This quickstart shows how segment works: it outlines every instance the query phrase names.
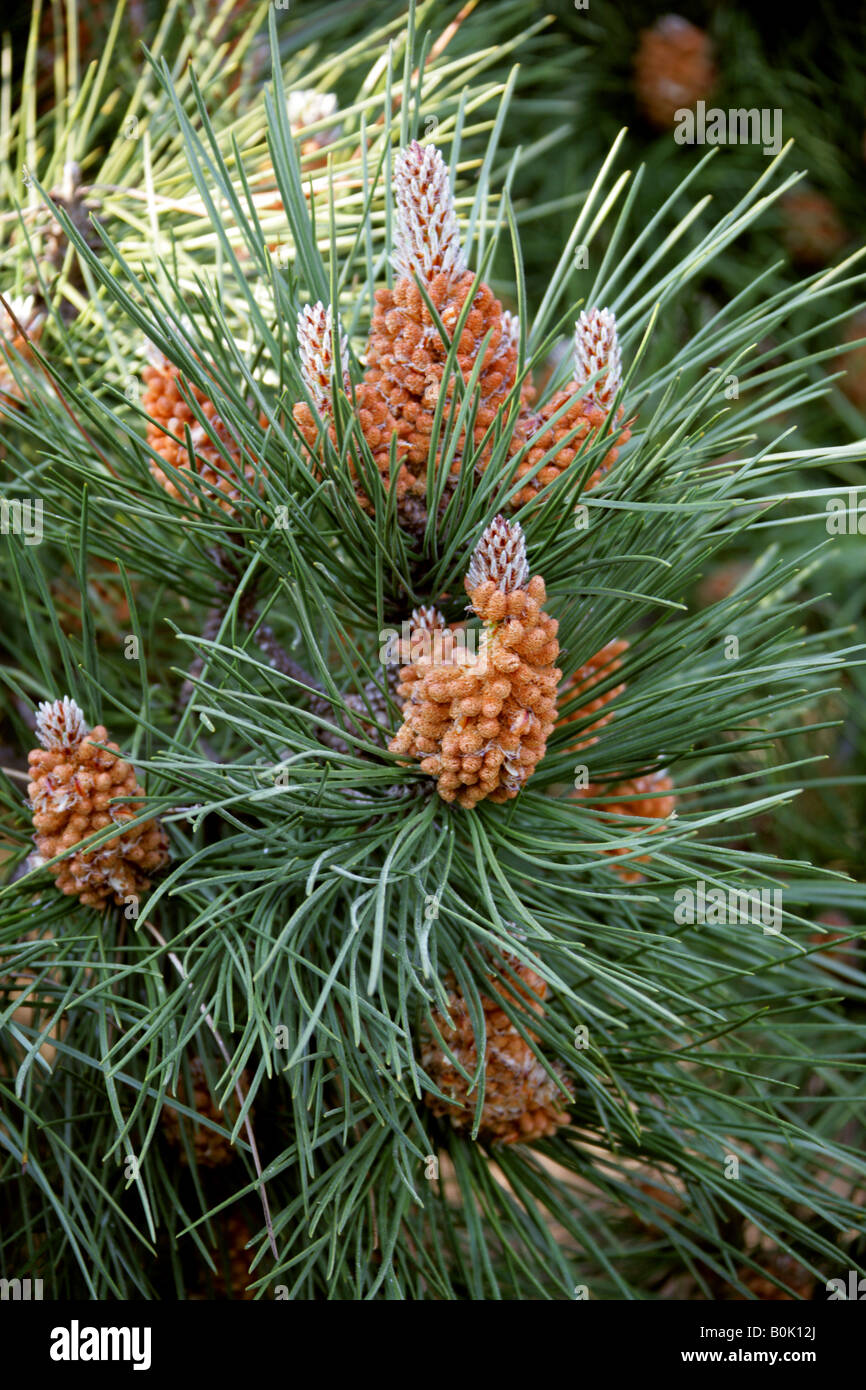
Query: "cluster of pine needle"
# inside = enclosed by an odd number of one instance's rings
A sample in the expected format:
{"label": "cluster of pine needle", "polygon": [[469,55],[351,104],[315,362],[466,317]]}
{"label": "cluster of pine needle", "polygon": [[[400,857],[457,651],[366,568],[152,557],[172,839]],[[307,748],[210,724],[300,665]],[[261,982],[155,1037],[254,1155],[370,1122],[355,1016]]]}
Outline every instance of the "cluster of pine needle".
{"label": "cluster of pine needle", "polygon": [[[757,168],[644,131],[647,163],[629,167],[630,134],[577,119],[581,100],[600,92],[660,121],[663,103],[648,96],[660,35],[635,70],[635,35],[604,48],[594,14],[525,25],[524,6],[426,3],[280,9],[173,0],[112,7],[94,57],[73,6],[41,12],[5,48],[0,233],[2,476],[0,738],[0,1277],[43,1277],[50,1298],[190,1299],[806,1298],[863,1261],[862,905],[850,837],[830,851],[817,820],[863,781],[840,757],[838,726],[858,677],[855,602],[819,598],[823,561],[837,583],[848,562],[822,526],[829,491],[858,480],[866,443],[829,370],[864,277],[853,245],[789,274],[764,259],[767,233],[802,183],[799,150],[788,145]],[[778,899],[778,921],[681,918],[683,892]],[[686,46],[702,83],[724,70],[721,33]],[[542,187],[539,170],[568,153],[566,188]]]}

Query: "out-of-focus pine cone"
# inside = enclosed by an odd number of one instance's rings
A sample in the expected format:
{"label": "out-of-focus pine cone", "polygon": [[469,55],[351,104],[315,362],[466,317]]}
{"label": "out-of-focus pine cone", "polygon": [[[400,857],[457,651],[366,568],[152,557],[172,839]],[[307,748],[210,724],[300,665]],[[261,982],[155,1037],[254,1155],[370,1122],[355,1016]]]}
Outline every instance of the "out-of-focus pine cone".
{"label": "out-of-focus pine cone", "polygon": [[828,910],[818,915],[817,922],[830,929],[829,931],[816,931],[808,936],[809,945],[819,945],[823,948],[818,957],[812,957],[822,963],[834,961],[850,966],[856,966],[858,962],[858,943],[849,938],[854,924],[846,914],[833,910]]}
{"label": "out-of-focus pine cone", "polygon": [[783,219],[782,232],[784,243],[795,265],[811,269],[826,265],[847,242],[848,236],[834,205],[826,195],[813,188],[792,189],[781,199],[780,206]]}
{"label": "out-of-focus pine cone", "polygon": [[[142,405],[151,418],[147,426],[147,442],[168,465],[182,473],[191,469],[190,454],[186,444],[185,427],[189,428],[194,456],[194,470],[207,490],[217,498],[221,509],[229,515],[236,514],[244,498],[241,479],[245,480],[248,490],[261,491],[261,474],[253,462],[245,459],[243,451],[219,416],[213,402],[198,388],[187,382],[186,386],[208,423],[210,434],[197,418],[191,406],[181,393],[179,381],[183,379],[180,370],[159,354],[143,371],[145,387]],[[170,496],[198,507],[199,499],[192,488],[180,490],[173,476],[151,460],[151,474]],[[220,448],[211,440],[210,433],[219,441]]]}
{"label": "out-of-focus pine cone", "polygon": [[470,809],[485,797],[500,802],[516,796],[543,756],[556,716],[556,689],[562,673],[553,665],[558,656],[557,623],[542,610],[546,597],[543,578],[530,576],[522,529],[500,516],[486,529],[472,557],[465,583],[472,608],[484,625],[475,651],[449,642],[400,671],[404,721],[389,750],[421,759],[421,770],[436,778],[439,796]]}
{"label": "out-of-focus pine cone", "polygon": [[692,107],[700,99],[708,99],[715,85],[717,78],[712,41],[705,32],[678,15],[668,14],[658,19],[654,25],[641,31],[635,62],[635,89],[639,105],[650,122],[660,130],[673,126],[678,110]]}
{"label": "out-of-focus pine cone", "polygon": [[196,1291],[189,1295],[193,1301],[254,1301],[255,1295],[247,1287],[253,1277],[250,1268],[255,1252],[245,1248],[252,1234],[248,1225],[242,1216],[231,1210],[220,1214],[215,1218],[218,1240],[211,1253],[216,1267],[215,1273],[201,1266]]}
{"label": "out-of-focus pine cone", "polygon": [[[225,1111],[219,1108],[211,1094],[203,1060],[198,1056],[190,1060],[189,1066],[193,1087],[193,1099],[189,1102],[182,1073],[178,1085],[178,1098],[183,1104],[195,1109],[200,1116],[226,1129],[232,1128],[240,1110],[234,1092],[227,1098]],[[236,1150],[226,1135],[217,1132],[208,1126],[195,1124],[193,1132],[193,1145],[197,1167],[220,1167],[231,1163],[236,1155]],[[176,1109],[167,1103],[162,1114],[163,1131],[168,1142],[179,1149],[180,1162],[184,1163],[188,1161],[181,1137],[181,1118]],[[249,1075],[244,1071],[240,1083],[243,1091],[249,1086]],[[183,1116],[183,1123],[187,1126],[193,1122]]]}
{"label": "out-of-focus pine cone", "polygon": [[[541,1017],[548,986],[534,971],[512,959],[510,963],[523,987],[489,976],[493,996],[480,996],[485,1022],[484,1072],[485,1092],[478,1134],[484,1141],[501,1143],[528,1142],[554,1134],[567,1119],[566,1099],[502,1008],[502,997],[519,1001]],[[449,1118],[456,1131],[467,1132],[473,1128],[477,1095],[446,1054],[429,1022],[422,1032],[421,1065],[439,1090],[452,1099],[446,1101],[428,1092],[424,1100],[436,1116]],[[472,1076],[478,1065],[478,1051],[467,1003],[457,987],[454,975],[450,971],[445,981],[449,994],[449,1012],[454,1026],[437,1009],[432,1012],[432,1022],[461,1066]],[[562,1069],[554,1064],[553,1071],[564,1080]]]}
{"label": "out-of-focus pine cone", "polygon": [[618,784],[606,793],[597,788],[595,794],[615,796],[615,801],[606,803],[610,813],[616,815],[662,819],[668,817],[675,808],[675,798],[672,794],[674,783],[666,771],[656,771]]}
{"label": "out-of-focus pine cone", "polygon": [[[577,708],[560,719],[559,723],[564,725],[581,722],[605,708],[626,689],[624,681],[595,697],[590,694],[594,687],[605,680],[622,666],[622,658],[629,645],[624,639],[613,639],[572,675],[561,694],[559,702],[561,707],[576,697],[581,697],[581,703]],[[571,751],[582,751],[597,742],[597,737],[590,736],[613,719],[613,710],[601,716],[582,731],[580,739],[571,746]]]}
{"label": "out-of-focus pine cone", "polygon": [[[119,757],[118,744],[108,742],[107,730],[101,725],[89,731],[79,707],[67,697],[53,702],[42,702],[37,712],[37,732],[43,747],[29,752],[31,782],[28,787],[38,860],[48,861],[100,829],[116,824],[119,833],[93,849],[81,851],[49,867],[61,892],[77,896],[84,905],[100,908],[111,900],[120,905],[150,888],[149,875],[168,862],[168,839],[159,821],[153,818],[124,831],[124,826],[138,815],[141,808],[127,802],[119,804],[113,798],[144,798],[133,768]],[[106,750],[96,747],[97,743],[107,744]]]}
{"label": "out-of-focus pine cone", "polygon": [[[76,49],[82,70],[101,57],[106,38],[116,13],[115,0],[88,0],[87,6],[76,6],[74,12],[76,24]],[[38,78],[47,85],[52,77],[58,56],[69,42],[68,29],[69,8],[48,5],[41,12],[36,63]],[[148,26],[148,7],[144,0],[130,0],[125,9],[123,21],[124,31],[137,50],[139,40],[145,37]]]}
{"label": "out-of-focus pine cone", "polygon": [[729,561],[716,566],[700,581],[697,590],[698,603],[704,607],[715,605],[730,596],[749,572],[750,566],[746,561]]}
{"label": "out-of-focus pine cone", "polygon": [[217,1271],[212,1277],[214,1298],[238,1301],[253,1301],[255,1296],[247,1287],[252,1277],[250,1268],[254,1252],[245,1248],[251,1237],[251,1231],[243,1218],[230,1213],[224,1224],[225,1247],[228,1258],[228,1280],[221,1253],[216,1255]]}
{"label": "out-of-focus pine cone", "polygon": [[[61,981],[63,971],[52,971],[46,977],[40,969],[38,978],[45,983],[38,984],[35,970],[26,967],[21,973],[8,973],[9,960],[0,956],[0,1011],[4,1011],[17,1000],[23,999],[9,1016],[12,1027],[6,1028],[0,1041],[0,1076],[8,1076],[10,1072],[6,1058],[16,1067],[25,1060],[27,1050],[24,1038],[28,1029],[42,1030],[48,1017],[52,1015],[56,1006],[52,991]],[[39,1050],[40,1056],[49,1068],[53,1066],[57,1051],[56,1042],[65,1037],[68,1021],[65,1013],[54,1023]],[[39,930],[25,933],[24,940],[33,941],[52,934]],[[24,874],[29,866],[26,860],[21,869]]]}
{"label": "out-of-focus pine cone", "polygon": [[[675,1220],[684,1210],[685,1204],[682,1194],[669,1186],[671,1180],[670,1175],[650,1171],[647,1178],[637,1183],[638,1188],[656,1205],[666,1209]],[[662,1227],[651,1217],[638,1219],[639,1223],[644,1230],[655,1238],[663,1234]],[[659,1213],[659,1218],[663,1218],[663,1213]]]}

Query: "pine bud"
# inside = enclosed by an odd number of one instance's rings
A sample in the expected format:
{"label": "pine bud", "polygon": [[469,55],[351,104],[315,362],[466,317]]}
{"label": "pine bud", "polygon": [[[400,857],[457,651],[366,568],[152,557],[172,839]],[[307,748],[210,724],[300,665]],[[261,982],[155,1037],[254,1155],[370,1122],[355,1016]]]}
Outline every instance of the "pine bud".
{"label": "pine bud", "polygon": [[580,314],[575,326],[574,344],[575,360],[575,380],[587,382],[597,373],[601,373],[592,384],[587,395],[606,411],[610,409],[622,383],[621,362],[615,315],[607,309],[591,309]]}
{"label": "pine bud", "polygon": [[502,312],[502,323],[503,339],[506,344],[516,350],[519,346],[520,334],[520,322],[519,317],[508,310]]}
{"label": "pine bud", "polygon": [[168,838],[156,818],[123,830],[137,814],[135,806],[117,798],[144,797],[132,767],[120,759],[118,745],[108,742],[107,730],[101,725],[89,731],[81,709],[68,697],[39,705],[36,724],[42,748],[29,752],[31,781],[28,790],[33,816],[37,859],[47,862],[102,829],[115,824],[119,833],[96,847],[70,855],[48,868],[62,893],[77,896],[84,905],[102,908],[111,899],[120,906],[150,888],[149,873],[162,867],[168,860]]}
{"label": "pine bud", "polygon": [[438,148],[433,145],[423,146],[414,141],[397,155],[394,165],[394,189],[397,208],[396,244],[392,261],[399,277],[411,278],[414,272],[425,285],[441,274],[452,280],[459,279],[467,269],[460,243],[459,227],[450,186],[448,168]]}
{"label": "pine bud", "polygon": [[447,626],[444,616],[435,606],[426,606],[422,605],[412,611],[410,618],[411,629],[432,632],[443,629]]}
{"label": "pine bud", "polygon": [[82,712],[75,701],[66,696],[54,702],[44,701],[39,704],[36,713],[36,733],[44,749],[69,753],[80,744],[89,731]]}

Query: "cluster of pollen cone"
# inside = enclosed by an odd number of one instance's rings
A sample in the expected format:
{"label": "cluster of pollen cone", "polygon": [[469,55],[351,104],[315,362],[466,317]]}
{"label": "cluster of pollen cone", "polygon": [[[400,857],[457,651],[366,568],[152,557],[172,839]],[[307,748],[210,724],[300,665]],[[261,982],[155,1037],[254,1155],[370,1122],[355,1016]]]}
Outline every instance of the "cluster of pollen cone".
{"label": "cluster of pollen cone", "polygon": [[554,666],[559,653],[556,621],[544,612],[545,586],[541,576],[530,577],[523,534],[519,525],[498,516],[485,532],[474,553],[464,582],[472,610],[484,623],[474,649],[458,643],[434,608],[414,615],[413,642],[428,635],[440,639],[401,669],[398,693],[404,700],[404,723],[389,747],[391,751],[421,759],[421,769],[436,778],[439,796],[470,808],[484,798],[502,802],[516,796],[545,752],[547,739],[556,722],[556,692],[562,673]]}
{"label": "cluster of pollen cone", "polygon": [[[490,1143],[527,1142],[553,1135],[568,1117],[563,1113],[569,1097],[563,1092],[564,1079],[558,1067],[552,1068],[563,1084],[556,1083],[502,1006],[504,995],[541,1017],[548,986],[534,971],[512,959],[508,962],[521,982],[519,986],[490,975],[491,995],[480,996],[485,1026],[484,1057],[484,1095],[478,1127],[479,1137]],[[447,1118],[459,1133],[473,1130],[477,1097],[463,1073],[477,1075],[479,1050],[466,1001],[450,972],[445,981],[449,996],[447,1017],[435,1009],[422,1037],[421,1062],[440,1094],[428,1093],[425,1102],[435,1115]],[[450,1056],[443,1049],[438,1034],[447,1046]],[[528,1038],[538,1041],[531,1030]]]}
{"label": "cluster of pollen cone", "polygon": [[86,906],[101,907],[112,901],[120,906],[148,889],[151,875],[168,861],[168,839],[158,820],[152,819],[129,826],[141,811],[130,800],[144,797],[133,768],[120,758],[118,745],[110,742],[103,725],[89,730],[79,707],[67,697],[38,706],[36,726],[41,746],[29,753],[31,781],[28,790],[34,825],[37,863],[50,861],[99,831],[114,826],[118,832],[90,849],[81,849],[48,866],[61,892],[77,896]]}
{"label": "cluster of pollen cone", "polygon": [[[585,486],[592,486],[610,468],[629,432],[622,422],[622,407],[612,410],[623,380],[615,316],[604,308],[582,312],[575,326],[574,378],[537,411],[533,406],[535,390],[526,378],[517,390],[519,322],[466,265],[446,164],[436,146],[413,142],[396,156],[394,174],[396,225],[393,288],[377,289],[362,378],[356,385],[350,381],[348,343],[329,306],[319,303],[303,308],[298,323],[300,369],[311,403],[299,402],[292,413],[314,464],[322,456],[325,429],[334,441],[334,390],[347,395],[356,424],[387,490],[393,455],[397,465],[396,486],[398,517],[407,531],[422,532],[427,522],[428,469],[438,468],[449,421],[453,419],[458,438],[448,437],[449,475],[443,484],[442,505],[446,504],[467,456],[480,476],[491,460],[497,422],[511,430],[508,454],[511,465],[509,506],[516,508],[531,500],[571,464],[581,447],[608,433],[615,437]],[[468,388],[474,382],[468,425],[458,429],[456,417],[461,391]],[[352,464],[358,502],[368,511],[374,505],[359,469]],[[438,447],[432,448],[437,411],[442,422]]]}
{"label": "cluster of pollen cone", "polygon": [[242,499],[245,485],[248,492],[260,485],[259,470],[253,461],[244,457],[243,451],[220,417],[214,404],[202,390],[185,381],[179,369],[155,351],[143,371],[144,391],[141,404],[148,414],[147,441],[160,460],[151,460],[150,469],[155,479],[173,498],[195,502],[195,492],[184,487],[184,475],[192,468],[202,487],[215,497],[224,513],[235,513]]}
{"label": "cluster of pollen cone", "polygon": [[[341,450],[359,505],[370,513],[393,480],[399,524],[416,537],[426,531],[432,468],[442,508],[469,466],[479,480],[495,457],[502,472],[504,508],[514,510],[534,501],[593,447],[582,488],[592,488],[610,469],[629,434],[621,404],[622,366],[615,316],[605,308],[588,308],[575,322],[571,378],[541,406],[519,356],[520,324],[466,264],[447,166],[437,147],[413,142],[394,159],[394,285],[378,289],[360,380],[351,372],[349,344],[332,305],[307,304],[297,317],[298,359],[305,395],[291,413],[311,470],[318,475],[338,457],[333,447],[350,432],[350,448]],[[442,800],[470,811],[483,801],[505,802],[518,796],[543,758],[553,731],[576,725],[569,751],[582,756],[612,717],[611,703],[626,687],[615,679],[628,643],[612,640],[563,683],[556,621],[546,610],[545,580],[531,571],[521,524],[499,514],[481,534],[464,575],[470,621],[449,624],[435,606],[416,608],[400,643],[397,694],[403,720],[387,744],[400,763],[428,774]],[[492,975],[489,994],[483,994],[484,1038],[479,1042],[454,976],[448,976],[449,1017],[434,1011],[422,1038],[422,1064],[433,1086],[426,1098],[431,1109],[464,1132],[475,1127],[480,1047],[485,1093],[477,1131],[488,1142],[508,1143],[550,1136],[564,1121],[568,1096],[562,1075],[539,1061],[536,1035],[516,1028],[504,1003],[541,1017],[547,986],[531,970],[508,957],[519,984],[506,987]],[[262,465],[244,454],[204,392],[191,386],[171,363],[159,357],[145,371],[145,398],[154,477],[172,496],[181,496],[184,469],[231,515],[262,481]],[[149,821],[135,841],[112,840],[111,865],[101,872],[82,855],[61,861],[58,884],[94,904],[158,866],[166,853],[159,824]],[[665,771],[633,779],[575,787],[572,798],[604,798],[599,814],[609,827],[618,815],[648,821],[670,815],[672,785]],[[118,811],[90,802],[86,811],[53,807],[38,844],[45,858]],[[64,786],[83,758],[84,732],[74,755],[64,750],[64,772],[44,766]],[[131,768],[116,775],[126,795],[137,793]],[[619,866],[622,879],[640,878],[628,866]],[[618,859],[626,848],[599,849]]]}
{"label": "cluster of pollen cone", "polygon": [[[325,433],[336,444],[335,391],[347,397],[355,434],[348,464],[359,504],[368,512],[374,509],[375,491],[356,454],[367,450],[387,492],[394,460],[397,516],[405,530],[420,536],[427,526],[428,470],[438,468],[448,439],[448,477],[442,482],[440,507],[446,506],[467,457],[480,478],[491,460],[495,439],[503,430],[507,436],[509,508],[527,504],[567,469],[582,448],[610,436],[610,442],[584,486],[589,489],[609,470],[630,433],[615,402],[623,380],[615,316],[605,308],[582,311],[575,325],[572,379],[538,410],[534,406],[535,390],[526,374],[518,387],[519,322],[466,265],[446,163],[437,147],[413,142],[394,159],[396,222],[393,288],[378,288],[361,381],[350,380],[348,342],[330,307],[319,302],[303,307],[297,325],[300,372],[309,398],[295,404],[292,415],[314,470],[323,458]],[[147,441],[153,451],[151,474],[171,495],[195,502],[195,491],[183,487],[184,471],[192,469],[226,514],[237,512],[244,495],[261,486],[262,463],[245,453],[204,391],[186,381],[178,368],[156,352],[144,371]],[[458,429],[457,410],[471,383],[471,407]],[[437,446],[432,445],[438,412],[440,424]]]}

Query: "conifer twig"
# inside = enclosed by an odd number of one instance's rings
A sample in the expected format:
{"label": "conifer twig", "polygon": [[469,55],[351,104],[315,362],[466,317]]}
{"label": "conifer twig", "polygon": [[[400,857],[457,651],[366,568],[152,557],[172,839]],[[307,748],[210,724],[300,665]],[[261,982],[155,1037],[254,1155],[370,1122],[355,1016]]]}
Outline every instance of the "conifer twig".
{"label": "conifer twig", "polygon": [[[251,1122],[248,1113],[244,1118],[244,1126],[259,1181],[259,1190],[270,1247],[275,1259],[279,1258],[263,1175],[263,1171]],[[165,949],[169,959],[181,977],[192,987],[188,974],[178,956],[170,948],[164,937],[152,923],[144,922],[145,926],[154,939]],[[204,1005],[200,1005],[199,1009],[228,1067],[231,1067],[231,1059],[226,1046],[213,1020]],[[234,1086],[234,1091],[242,1110],[246,1098],[238,1080]]]}

